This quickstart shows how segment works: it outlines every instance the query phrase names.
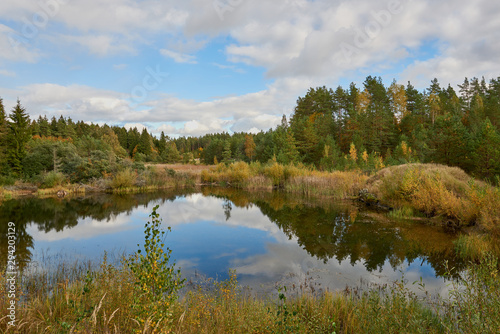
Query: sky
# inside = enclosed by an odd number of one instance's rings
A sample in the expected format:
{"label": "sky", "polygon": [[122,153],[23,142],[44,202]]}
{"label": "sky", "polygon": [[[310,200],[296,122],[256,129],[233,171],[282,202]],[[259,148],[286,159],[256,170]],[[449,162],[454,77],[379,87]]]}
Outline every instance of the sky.
{"label": "sky", "polygon": [[352,81],[360,88],[367,75],[380,76],[388,87],[393,80],[406,85],[409,80],[418,90],[424,90],[436,77],[444,88],[450,83],[455,89],[467,77],[484,77],[489,80],[500,76],[500,2],[488,0],[465,1],[461,0],[389,0],[385,1],[363,0],[181,0],[1,0],[0,5],[0,94],[8,113],[19,99],[31,118],[61,116],[92,123],[144,128],[157,136],[162,130],[171,137],[194,136],[220,132],[257,132],[275,127],[284,115],[291,116],[298,97],[305,95],[310,87],[347,88]]}

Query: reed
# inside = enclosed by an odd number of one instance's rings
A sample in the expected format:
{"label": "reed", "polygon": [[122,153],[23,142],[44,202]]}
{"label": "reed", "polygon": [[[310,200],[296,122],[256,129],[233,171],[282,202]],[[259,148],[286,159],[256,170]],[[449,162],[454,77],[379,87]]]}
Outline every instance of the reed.
{"label": "reed", "polygon": [[364,184],[368,177],[361,173],[356,171],[344,172],[319,172],[304,166],[286,165],[282,165],[275,162],[265,165],[258,163],[249,164],[242,162],[239,162],[228,165],[220,164],[214,169],[210,170],[203,170],[201,173],[201,180],[206,184],[215,184],[250,190],[269,190],[273,188],[278,188],[291,193],[299,193],[309,196],[330,196],[336,198],[348,198],[356,195]]}

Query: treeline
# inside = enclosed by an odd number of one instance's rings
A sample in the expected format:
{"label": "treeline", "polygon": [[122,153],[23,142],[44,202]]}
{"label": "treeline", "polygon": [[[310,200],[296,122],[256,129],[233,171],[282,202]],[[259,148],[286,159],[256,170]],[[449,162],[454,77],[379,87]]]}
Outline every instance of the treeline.
{"label": "treeline", "polygon": [[11,184],[17,179],[23,178],[29,181],[54,183],[60,183],[61,179],[67,179],[71,182],[76,183],[87,182],[93,179],[105,178],[127,168],[139,170],[144,169],[144,162],[176,162],[180,160],[180,156],[174,142],[162,133],[160,139],[150,135],[145,128],[141,133],[137,128],[127,129],[121,127],[104,125],[88,124],[82,121],[75,122],[70,118],[61,117],[57,120],[54,116],[50,121],[45,117],[41,117],[32,121],[19,100],[8,116],[5,112],[2,99],[0,99],[0,184]]}
{"label": "treeline", "polygon": [[100,178],[125,168],[141,168],[143,162],[172,163],[176,162],[216,164],[237,161],[258,161],[264,163],[273,160],[283,164],[304,164],[323,170],[341,170],[358,168],[369,170],[410,162],[432,162],[455,166],[484,179],[498,180],[500,172],[500,78],[491,80],[488,84],[484,79],[465,79],[458,92],[451,86],[443,88],[435,78],[428,88],[421,92],[408,83],[406,87],[395,82],[386,88],[380,78],[368,76],[360,89],[353,83],[347,88],[339,87],[335,90],[324,87],[311,88],[304,97],[299,97],[294,112],[288,120],[284,115],[280,126],[256,134],[240,133],[223,133],[194,137],[171,138],[163,133],[158,138],[144,130],[114,126],[91,124],[62,117],[49,119],[42,117],[32,120],[20,102],[7,114],[0,98],[0,183],[7,183],[18,178],[32,179],[48,173],[61,173],[69,178],[71,182],[84,182],[94,178]]}
{"label": "treeline", "polygon": [[237,160],[268,162],[271,158],[282,164],[303,163],[323,170],[360,168],[365,169],[378,169],[385,166],[414,162],[433,162],[462,168],[467,172],[484,179],[494,180],[500,173],[500,78],[491,80],[488,84],[484,79],[464,80],[457,93],[453,87],[442,88],[437,79],[432,80],[430,87],[419,93],[409,82],[406,87],[395,82],[386,88],[380,78],[368,76],[360,89],[353,83],[347,88],[339,87],[335,90],[324,87],[311,88],[304,97],[298,98],[294,113],[288,121],[284,115],[280,125],[273,129],[253,135],[244,133],[207,135],[199,138],[182,138],[174,140],[181,152],[190,151],[208,163]]}

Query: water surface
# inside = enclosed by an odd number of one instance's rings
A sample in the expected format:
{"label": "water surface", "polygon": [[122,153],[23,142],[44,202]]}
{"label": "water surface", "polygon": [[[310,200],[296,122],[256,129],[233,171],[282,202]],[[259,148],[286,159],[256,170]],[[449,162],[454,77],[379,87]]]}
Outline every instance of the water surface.
{"label": "water surface", "polygon": [[[450,267],[462,268],[463,264],[454,259],[452,242],[455,237],[436,227],[389,219],[384,215],[367,211],[350,202],[327,199],[315,200],[278,192],[266,193],[252,193],[230,189],[204,188],[199,192],[163,192],[135,195],[96,195],[62,199],[52,198],[28,198],[5,201],[0,207],[0,227],[4,236],[8,220],[16,224],[18,240],[18,257],[26,266],[33,262],[42,267],[52,262],[100,259],[105,251],[117,257],[134,252],[144,240],[143,228],[154,206],[159,205],[158,212],[162,218],[164,226],[172,226],[172,231],[167,237],[166,242],[186,278],[201,276],[224,279],[230,269],[236,270],[240,284],[262,292],[273,290],[276,284],[298,288],[306,286],[310,289],[343,289],[347,286],[366,286],[387,284],[404,278],[410,283],[422,278],[430,292],[446,295],[448,281],[442,276],[447,272],[446,261]],[[1,256],[5,259],[6,239],[1,239]]]}

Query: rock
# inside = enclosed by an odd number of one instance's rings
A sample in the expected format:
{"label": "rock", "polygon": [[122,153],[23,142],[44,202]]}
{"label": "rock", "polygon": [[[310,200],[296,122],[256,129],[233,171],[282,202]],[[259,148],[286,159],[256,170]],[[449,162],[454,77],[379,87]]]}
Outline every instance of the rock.
{"label": "rock", "polygon": [[61,198],[65,197],[68,193],[64,190],[60,190],[57,192],[57,196],[60,198]]}
{"label": "rock", "polygon": [[389,206],[380,203],[380,202],[374,194],[370,193],[369,193],[367,189],[361,189],[358,195],[358,200],[363,203],[367,206],[373,207],[379,210],[385,211],[389,211],[393,210],[393,208]]}

